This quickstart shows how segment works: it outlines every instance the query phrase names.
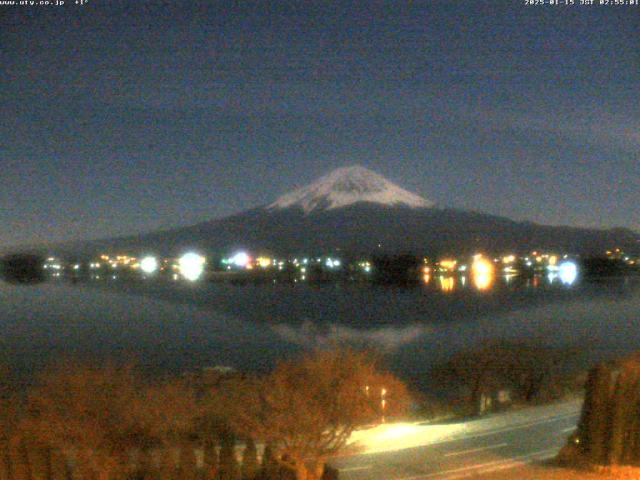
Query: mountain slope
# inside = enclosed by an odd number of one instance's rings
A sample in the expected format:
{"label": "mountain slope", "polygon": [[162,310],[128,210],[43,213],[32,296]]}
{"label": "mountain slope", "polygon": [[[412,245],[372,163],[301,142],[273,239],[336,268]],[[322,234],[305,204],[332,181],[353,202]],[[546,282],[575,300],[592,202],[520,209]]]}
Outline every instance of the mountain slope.
{"label": "mountain slope", "polygon": [[363,255],[410,252],[434,255],[474,253],[480,251],[500,253],[529,251],[539,249],[586,254],[601,253],[615,245],[629,251],[640,247],[640,236],[628,230],[595,230],[541,225],[525,222],[516,222],[507,218],[460,210],[431,208],[387,207],[369,203],[361,203],[342,208],[306,213],[300,208],[270,209],[259,208],[236,215],[187,227],[130,237],[76,245],[65,250],[85,254],[106,251],[123,251],[138,254],[153,252],[164,255],[176,255],[192,248],[213,254],[228,254],[237,249],[247,249],[255,253],[267,253],[283,255],[316,255],[339,251],[344,254]]}
{"label": "mountain slope", "polygon": [[153,252],[164,255],[176,255],[193,248],[215,255],[226,254],[240,248],[248,249],[255,253],[269,253],[283,255],[314,255],[338,251],[344,254],[365,254],[411,252],[431,255],[469,253],[480,251],[503,253],[508,251],[523,252],[539,249],[576,253],[600,253],[615,246],[631,251],[640,251],[640,235],[625,229],[600,230],[540,225],[477,212],[437,208],[431,202],[400,188],[377,174],[361,167],[349,167],[336,170],[308,186],[285,195],[269,205],[227,217],[187,227],[127,237],[68,245],[62,250],[79,254],[92,254],[104,251],[122,251],[134,254]]}

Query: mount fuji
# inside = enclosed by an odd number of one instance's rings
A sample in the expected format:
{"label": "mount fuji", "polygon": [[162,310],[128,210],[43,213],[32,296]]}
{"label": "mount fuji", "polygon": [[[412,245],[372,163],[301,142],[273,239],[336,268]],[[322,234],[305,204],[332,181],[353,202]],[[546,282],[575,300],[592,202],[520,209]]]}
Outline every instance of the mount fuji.
{"label": "mount fuji", "polygon": [[337,169],[309,185],[282,196],[266,208],[271,209],[277,209],[299,207],[307,214],[314,211],[329,210],[345,207],[359,203],[371,203],[386,206],[404,206],[414,208],[427,208],[432,207],[434,203],[409,192],[394,184],[378,174],[360,166],[351,166]]}
{"label": "mount fuji", "polygon": [[558,226],[548,226],[477,212],[437,207],[433,202],[403,189],[378,174],[359,165],[334,170],[311,184],[286,194],[269,204],[230,216],[185,227],[121,238],[67,245],[64,250],[76,254],[92,254],[103,251],[124,251],[132,253],[154,252],[164,255],[176,255],[188,249],[196,249],[216,255],[229,253],[237,249],[247,249],[255,253],[286,255],[336,253],[364,255],[410,252],[433,255],[467,253],[482,251],[501,253],[509,251],[527,252],[537,248],[582,254],[601,253],[614,245],[631,251],[640,249],[640,234],[624,229],[600,230]]}

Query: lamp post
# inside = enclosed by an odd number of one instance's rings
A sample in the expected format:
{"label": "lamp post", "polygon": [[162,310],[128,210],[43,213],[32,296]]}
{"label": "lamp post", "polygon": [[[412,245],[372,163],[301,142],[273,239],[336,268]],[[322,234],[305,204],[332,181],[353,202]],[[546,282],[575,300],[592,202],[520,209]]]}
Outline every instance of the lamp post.
{"label": "lamp post", "polygon": [[382,415],[381,422],[385,424],[385,419],[386,399],[386,395],[387,391],[385,387],[381,388],[381,409]]}

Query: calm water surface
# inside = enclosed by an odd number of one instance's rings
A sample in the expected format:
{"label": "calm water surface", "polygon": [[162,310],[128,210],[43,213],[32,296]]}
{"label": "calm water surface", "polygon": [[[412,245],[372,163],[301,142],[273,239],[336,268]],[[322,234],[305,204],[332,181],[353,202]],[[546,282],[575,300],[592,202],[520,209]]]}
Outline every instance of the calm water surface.
{"label": "calm water surface", "polygon": [[187,284],[155,281],[66,283],[61,281],[31,286],[19,286],[0,282],[0,349],[3,361],[13,366],[15,372],[25,376],[60,358],[73,358],[97,362],[131,360],[153,371],[179,372],[214,365],[227,365],[246,370],[265,371],[277,360],[299,350],[338,341],[375,346],[387,355],[394,370],[406,379],[419,385],[424,383],[430,367],[457,351],[495,338],[528,339],[551,345],[584,345],[590,361],[640,348],[640,283],[636,277],[622,280],[599,282],[582,282],[571,287],[542,283],[536,288],[529,282],[501,283],[487,291],[459,288],[448,293],[436,288],[419,287],[408,289],[341,285],[307,286],[235,286],[224,284]]}

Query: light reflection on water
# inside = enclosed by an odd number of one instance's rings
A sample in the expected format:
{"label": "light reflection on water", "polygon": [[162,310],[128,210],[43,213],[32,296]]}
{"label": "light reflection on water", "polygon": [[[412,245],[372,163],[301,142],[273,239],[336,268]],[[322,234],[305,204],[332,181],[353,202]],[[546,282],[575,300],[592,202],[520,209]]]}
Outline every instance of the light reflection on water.
{"label": "light reflection on water", "polygon": [[469,277],[466,270],[455,272],[455,263],[445,262],[452,267],[441,272],[437,277],[438,281],[433,285],[431,281],[431,270],[427,267],[422,278],[424,286],[431,286],[443,293],[451,293],[457,289],[472,288],[480,292],[489,292],[493,289],[507,286],[525,287],[556,286],[571,287],[579,282],[579,271],[577,265],[571,261],[565,261],[557,265],[549,266],[546,272],[538,271],[537,273],[520,275],[517,271],[510,267],[502,269],[503,274],[498,274],[496,267],[493,262],[477,254],[471,266]]}
{"label": "light reflection on water", "polygon": [[555,287],[573,287],[578,281],[577,274],[568,273],[562,274],[555,272],[550,272],[547,274],[539,274],[529,277],[523,277],[513,274],[497,275],[494,270],[472,270],[469,275],[441,274],[436,277],[437,282],[431,282],[432,278],[430,274],[424,274],[422,278],[422,282],[425,288],[429,288],[446,294],[459,290],[472,289],[477,291],[490,293],[494,289],[500,289],[505,287],[522,288]]}
{"label": "light reflection on water", "polygon": [[451,292],[454,291],[455,287],[455,278],[452,276],[444,276],[440,275],[439,280],[440,290],[445,293]]}
{"label": "light reflection on water", "polygon": [[592,354],[640,348],[638,279],[627,279],[612,283],[594,284],[579,280],[569,288],[557,277],[537,276],[532,278],[496,276],[478,281],[470,270],[467,276],[435,276],[425,285],[410,289],[335,285],[316,286],[199,284],[103,281],[74,284],[55,282],[31,287],[0,284],[0,348],[7,361],[28,372],[66,355],[99,360],[130,358],[157,369],[179,371],[200,366],[223,364],[254,370],[268,368],[277,359],[298,349],[343,342],[369,345],[386,351],[394,367],[413,377],[426,375],[431,364],[460,349],[497,337],[542,339],[550,343],[585,341],[598,343]]}

